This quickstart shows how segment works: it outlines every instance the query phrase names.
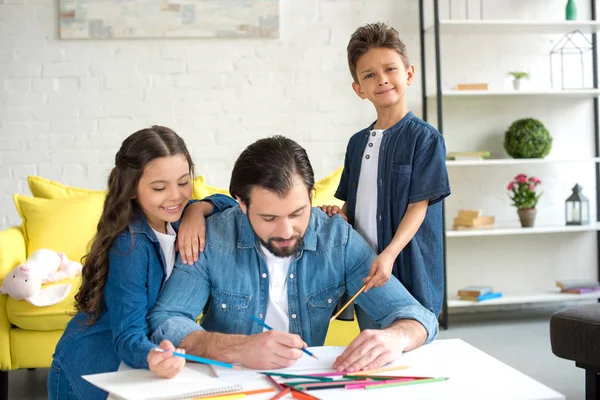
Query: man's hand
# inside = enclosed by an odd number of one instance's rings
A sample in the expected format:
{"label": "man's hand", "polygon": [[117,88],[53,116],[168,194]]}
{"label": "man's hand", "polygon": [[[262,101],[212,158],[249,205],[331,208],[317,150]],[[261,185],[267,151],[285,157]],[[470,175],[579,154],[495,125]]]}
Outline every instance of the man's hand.
{"label": "man's hand", "polygon": [[205,216],[209,215],[212,210],[212,203],[202,201],[189,205],[186,209],[182,218],[177,237],[177,242],[182,261],[185,264],[191,265],[198,260],[198,253],[204,251],[206,226],[205,223]]}
{"label": "man's hand", "polygon": [[242,364],[247,367],[255,369],[277,369],[291,366],[304,354],[300,349],[308,345],[297,335],[279,331],[271,330],[247,337],[242,356]]}
{"label": "man's hand", "polygon": [[393,331],[384,329],[385,330],[365,330],[360,333],[336,360],[333,365],[333,368],[338,371],[346,371],[353,372],[362,370],[377,369],[399,358],[409,343],[409,339],[403,334],[399,334]]}
{"label": "man's hand", "polygon": [[335,215],[339,215],[346,221],[348,220],[347,217],[341,208],[337,206],[325,205],[319,207],[323,212],[327,213],[329,217],[331,217]]}
{"label": "man's hand", "polygon": [[185,359],[182,357],[173,356],[172,352],[175,351],[182,353],[186,352],[180,349],[176,349],[171,342],[167,340],[163,340],[159,347],[164,350],[164,352],[153,350],[150,351],[147,357],[149,368],[152,371],[157,375],[164,378],[173,378],[182,370],[185,365]]}
{"label": "man's hand", "polygon": [[373,287],[379,287],[384,285],[390,278],[392,271],[395,259],[392,255],[385,251],[377,256],[373,262],[368,276],[363,280],[368,283],[364,291],[366,292]]}

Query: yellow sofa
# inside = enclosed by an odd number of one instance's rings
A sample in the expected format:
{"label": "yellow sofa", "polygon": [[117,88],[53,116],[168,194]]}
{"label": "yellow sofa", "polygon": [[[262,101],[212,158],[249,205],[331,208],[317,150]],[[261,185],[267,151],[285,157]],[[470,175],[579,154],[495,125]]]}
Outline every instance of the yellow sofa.
{"label": "yellow sofa", "polygon": [[[64,251],[71,260],[80,260],[94,234],[102,207],[104,192],[70,187],[38,177],[29,177],[28,181],[33,197],[15,195],[15,204],[24,224],[18,227],[13,227],[0,231],[0,282],[9,271],[26,260],[29,254],[40,248],[49,248],[56,251]],[[74,298],[80,283],[80,278],[71,279],[73,286],[70,295],[61,303],[48,307],[36,307],[24,301],[18,301],[0,294],[0,400],[8,399],[8,371],[26,368],[49,368],[54,349],[74,311]],[[341,174],[341,168],[316,183],[316,189],[313,204],[342,204],[333,197]],[[346,345],[359,333],[356,322],[333,321],[325,344],[332,345]],[[202,198],[214,193],[228,194],[226,190],[207,185],[202,177],[197,177],[194,182],[194,198]]]}

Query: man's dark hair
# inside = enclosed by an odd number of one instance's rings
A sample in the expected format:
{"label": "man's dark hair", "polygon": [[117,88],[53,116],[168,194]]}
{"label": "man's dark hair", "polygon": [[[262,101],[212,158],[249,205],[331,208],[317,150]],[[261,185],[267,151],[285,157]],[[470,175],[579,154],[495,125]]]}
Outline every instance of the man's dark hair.
{"label": "man's dark hair", "polygon": [[314,188],[314,173],[309,159],[305,149],[296,142],[283,136],[278,135],[269,138],[261,139],[248,146],[236,160],[232,173],[229,190],[231,195],[238,198],[248,206],[250,206],[250,193],[255,186],[274,192],[282,197],[286,195],[292,187],[294,176],[298,175],[305,185],[310,194]]}

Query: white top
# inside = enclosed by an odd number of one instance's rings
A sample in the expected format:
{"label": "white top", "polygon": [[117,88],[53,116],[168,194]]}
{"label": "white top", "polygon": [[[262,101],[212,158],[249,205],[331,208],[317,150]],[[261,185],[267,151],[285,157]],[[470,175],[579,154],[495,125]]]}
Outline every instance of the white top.
{"label": "white top", "polygon": [[165,270],[166,277],[165,280],[169,278],[172,271],[174,267],[176,256],[175,247],[176,233],[170,223],[167,223],[166,226],[167,230],[167,234],[162,233],[157,231],[153,229],[154,232],[158,239],[166,261]]}
{"label": "white top", "polygon": [[379,151],[382,139],[384,134],[384,130],[372,130],[362,156],[361,168],[358,183],[354,227],[373,249],[376,253],[378,252],[377,229],[377,203],[378,191],[377,187]]}
{"label": "white top", "polygon": [[268,276],[269,282],[269,295],[266,314],[264,322],[275,330],[289,332],[289,319],[288,302],[287,281],[289,268],[291,261],[291,257],[280,258],[274,255],[265,247],[261,244],[261,248],[264,255],[268,271],[268,275],[263,273],[261,278],[266,279]]}

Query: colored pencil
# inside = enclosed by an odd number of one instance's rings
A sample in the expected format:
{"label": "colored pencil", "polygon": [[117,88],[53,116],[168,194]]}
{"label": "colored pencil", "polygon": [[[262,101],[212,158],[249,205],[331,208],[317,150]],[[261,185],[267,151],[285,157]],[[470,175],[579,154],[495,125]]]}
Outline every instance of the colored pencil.
{"label": "colored pencil", "polygon": [[435,378],[415,380],[406,382],[392,383],[382,383],[384,384],[365,386],[366,390],[374,389],[378,389],[397,386],[404,386],[420,384],[431,383],[436,382],[440,382],[444,381],[448,379],[447,377],[442,377],[438,378]]}
{"label": "colored pencil", "polygon": [[394,371],[401,370],[409,367],[404,365],[402,366],[394,366],[381,368],[377,369],[360,371],[348,372],[349,371],[331,372],[319,373],[307,374],[308,376],[323,377],[342,376],[346,377],[350,377],[356,375],[366,375],[374,373]]}
{"label": "colored pencil", "polygon": [[408,376],[376,375],[345,375],[344,378],[361,379],[383,380],[398,379],[406,378],[417,379],[429,379],[432,377],[424,377]]}
{"label": "colored pencil", "polygon": [[[274,329],[260,319],[256,317],[251,315],[250,318],[256,322],[264,328],[268,330],[272,330]],[[306,354],[316,359],[318,359],[314,354],[305,348],[301,348],[302,351]]]}
{"label": "colored pencil", "polygon": [[302,400],[320,400],[320,399],[291,386],[286,384],[283,385],[283,386],[290,389],[293,397]]}
{"label": "colored pencil", "polygon": [[[219,361],[182,353],[176,352],[172,352],[172,355],[184,358],[187,360],[193,361],[205,364],[215,365],[227,368],[239,370],[241,367],[237,365],[232,364]],[[155,348],[154,351],[161,352],[166,352],[163,348]]]}
{"label": "colored pencil", "polygon": [[242,393],[238,393],[234,394],[231,394],[216,396],[205,398],[207,397],[201,398],[195,398],[195,400],[201,399],[204,400],[231,400],[235,399],[244,398],[246,397],[246,394]]}
{"label": "colored pencil", "polygon": [[360,371],[350,372],[346,372],[346,375],[350,376],[359,375],[366,375],[383,372],[395,371],[405,369],[409,367],[404,365],[402,366],[394,366],[386,367],[370,370]]}
{"label": "colored pencil", "polygon": [[271,400],[276,400],[286,395],[286,394],[291,392],[291,390],[290,388],[286,388],[284,389],[270,399]]}
{"label": "colored pencil", "polygon": [[408,378],[392,379],[388,380],[370,381],[358,381],[355,383],[347,384],[345,389],[361,389],[367,386],[376,385],[389,384],[405,382],[411,382],[417,380],[409,377]]}
{"label": "colored pencil", "polygon": [[337,318],[355,299],[359,294],[363,292],[367,285],[367,283],[365,283],[349,300],[336,314],[331,317],[330,322],[331,322]]}
{"label": "colored pencil", "polygon": [[270,382],[271,383],[278,389],[282,390],[284,389],[283,385],[277,382],[274,378],[269,375],[265,375],[265,376]]}
{"label": "colored pencil", "polygon": [[334,381],[334,379],[333,378],[325,377],[316,377],[308,375],[303,375],[291,374],[272,372],[260,372],[261,374],[271,376],[275,376],[288,379],[291,378],[310,379],[322,382],[327,382]]}

